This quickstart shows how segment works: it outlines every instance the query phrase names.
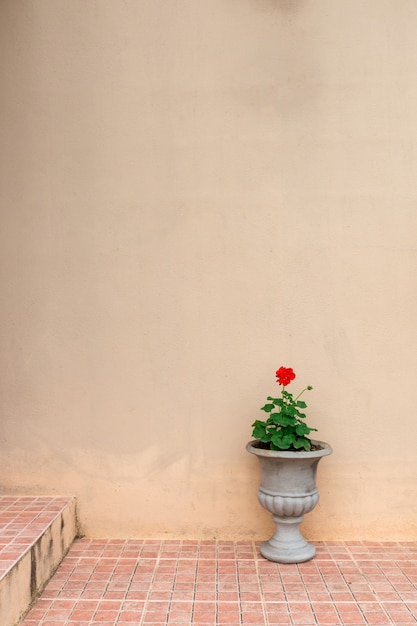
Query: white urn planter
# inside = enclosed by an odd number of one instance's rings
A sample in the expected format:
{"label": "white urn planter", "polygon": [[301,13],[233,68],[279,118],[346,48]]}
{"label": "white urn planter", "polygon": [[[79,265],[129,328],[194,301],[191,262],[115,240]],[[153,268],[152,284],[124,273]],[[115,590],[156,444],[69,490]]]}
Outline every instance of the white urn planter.
{"label": "white urn planter", "polygon": [[261,482],[258,493],[259,503],[272,514],[276,527],[276,532],[270,539],[262,544],[260,552],[266,559],[281,563],[298,563],[310,560],[315,556],[315,547],[306,541],[300,532],[300,525],[303,520],[303,516],[313,510],[319,499],[319,494],[316,483],[317,467],[321,458],[332,453],[332,449],[330,445],[324,442],[312,440],[312,450],[306,451],[277,451],[259,447],[260,441],[254,440],[247,443],[246,450],[258,457],[261,468]]}

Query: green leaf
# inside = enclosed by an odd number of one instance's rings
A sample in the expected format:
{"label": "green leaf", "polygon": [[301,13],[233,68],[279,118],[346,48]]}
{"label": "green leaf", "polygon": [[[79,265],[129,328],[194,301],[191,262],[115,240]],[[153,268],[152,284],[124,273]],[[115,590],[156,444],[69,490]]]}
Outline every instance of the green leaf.
{"label": "green leaf", "polygon": [[311,448],[311,443],[309,439],[305,438],[298,438],[294,444],[294,447],[298,449],[303,448],[307,451],[309,451]]}
{"label": "green leaf", "polygon": [[281,441],[281,444],[285,446],[286,449],[290,448],[295,443],[296,439],[296,437],[292,434],[288,434],[284,436]]}
{"label": "green leaf", "polygon": [[273,423],[279,426],[295,426],[297,422],[296,418],[285,414],[285,413],[280,412],[282,413],[271,413],[270,418]]}
{"label": "green leaf", "polygon": [[311,429],[304,423],[298,423],[296,427],[296,433],[301,436],[305,435],[310,433]]}
{"label": "green leaf", "polygon": [[290,416],[295,417],[295,416],[297,412],[296,408],[292,405],[290,405],[283,407],[282,410],[285,414]]}
{"label": "green leaf", "polygon": [[276,425],[280,425],[280,418],[281,414],[279,413],[271,413],[268,419],[269,423],[275,424]]}
{"label": "green leaf", "polygon": [[259,439],[262,441],[266,442],[270,440],[270,437],[266,431],[266,424],[263,422],[258,420],[252,424],[253,428],[252,435],[254,438]]}
{"label": "green leaf", "polygon": [[296,404],[297,407],[302,408],[306,408],[307,406],[307,404],[303,401],[297,401]]}
{"label": "green leaf", "polygon": [[271,443],[277,447],[275,448],[281,450],[286,449],[290,446],[283,442],[283,438],[281,437],[280,433],[275,434],[271,439]]}
{"label": "green leaf", "polygon": [[272,411],[275,407],[275,405],[273,404],[266,404],[260,409],[266,412],[268,412]]}

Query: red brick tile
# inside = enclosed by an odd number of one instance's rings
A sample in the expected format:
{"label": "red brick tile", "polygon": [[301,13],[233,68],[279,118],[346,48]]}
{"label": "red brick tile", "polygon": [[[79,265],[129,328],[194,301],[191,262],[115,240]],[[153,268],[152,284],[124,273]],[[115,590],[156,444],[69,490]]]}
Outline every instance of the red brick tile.
{"label": "red brick tile", "polygon": [[361,613],[359,612],[351,612],[343,613],[345,612],[340,612],[339,614],[343,624],[350,625],[354,625],[356,626],[360,624],[366,624],[365,619]]}
{"label": "red brick tile", "polygon": [[112,619],[114,624],[119,613],[119,611],[117,610],[99,610],[95,613],[94,617],[94,621],[111,621],[112,621]]}
{"label": "red brick tile", "polygon": [[74,609],[74,610],[71,614],[71,620],[76,621],[91,620],[95,612],[95,610],[87,609],[79,608],[81,609]]}
{"label": "red brick tile", "polygon": [[232,623],[239,623],[240,619],[240,615],[239,611],[233,610],[235,611],[229,611],[225,612],[223,611],[219,611],[217,619],[219,624],[226,624],[228,625]]}
{"label": "red brick tile", "polygon": [[392,623],[385,613],[381,612],[374,612],[372,613],[365,613],[364,615],[365,619],[368,624],[381,624],[385,626],[391,626]]}
{"label": "red brick tile", "polygon": [[119,621],[124,622],[122,621],[126,621],[139,622],[141,618],[141,612],[135,611],[127,611],[122,610],[120,613]]}
{"label": "red brick tile", "polygon": [[323,625],[333,626],[337,626],[341,624],[339,617],[335,611],[330,612],[315,612],[315,617],[318,624]]}
{"label": "red brick tile", "polygon": [[[167,619],[168,612],[166,611],[161,612],[151,611],[146,611],[143,618],[144,623],[166,623]],[[141,617],[140,613],[136,612],[136,618],[139,622],[140,617]],[[133,611],[131,614],[135,614]],[[126,614],[129,615],[129,612]],[[123,612],[122,615],[123,617]]]}
{"label": "red brick tile", "polygon": [[278,614],[269,618],[268,623],[271,626],[281,626],[283,625],[292,624],[291,618],[288,614],[284,614],[278,615]]}

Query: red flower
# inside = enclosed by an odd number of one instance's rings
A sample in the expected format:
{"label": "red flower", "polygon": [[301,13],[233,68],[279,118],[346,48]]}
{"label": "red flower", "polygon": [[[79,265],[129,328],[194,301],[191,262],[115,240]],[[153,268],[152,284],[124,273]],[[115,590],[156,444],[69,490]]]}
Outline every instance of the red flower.
{"label": "red flower", "polygon": [[292,380],[294,380],[296,376],[292,368],[288,368],[281,366],[276,372],[277,382],[281,385],[285,386],[289,384]]}

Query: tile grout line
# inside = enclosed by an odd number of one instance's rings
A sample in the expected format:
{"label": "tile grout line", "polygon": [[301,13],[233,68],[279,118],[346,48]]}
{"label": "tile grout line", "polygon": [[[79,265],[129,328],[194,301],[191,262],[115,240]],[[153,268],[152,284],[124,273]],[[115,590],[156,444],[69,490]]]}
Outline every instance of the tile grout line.
{"label": "tile grout line", "polygon": [[[197,545],[198,547],[196,559],[196,565],[194,573],[194,581],[193,598],[191,602],[191,607],[190,624],[194,624],[195,609],[196,597],[197,587],[199,563],[201,562],[200,556],[200,552],[201,542],[199,541]],[[217,541],[216,543],[216,556],[217,554]],[[217,610],[216,612],[216,625],[217,623]],[[217,583],[216,585],[216,595],[217,593]],[[217,566],[216,568],[216,576],[217,574]]]}
{"label": "tile grout line", "polygon": [[[161,556],[163,549],[164,542],[160,540],[159,545],[158,553],[155,559],[154,567],[152,576],[149,585],[146,597],[140,618],[138,622],[138,626],[141,626],[144,622],[145,617],[150,601],[150,597],[152,593],[154,584],[158,571],[161,559]],[[137,563],[135,569],[135,573],[138,569],[140,560],[140,555],[137,560]],[[119,624],[120,618],[120,614],[123,610],[122,607],[119,611],[119,616],[115,625]],[[172,595],[173,591],[171,589],[171,597],[169,605],[170,606],[172,602]],[[145,542],[142,546],[141,552],[142,552]],[[169,617],[169,611],[168,614]]]}
{"label": "tile grout line", "polygon": [[[263,615],[263,618],[265,625],[270,624],[267,610],[266,610],[264,594],[261,577],[260,569],[259,565],[260,561],[258,557],[258,553],[256,543],[252,541],[252,546],[254,557],[255,568],[257,576],[258,586],[259,591],[261,599],[261,603]],[[281,577],[280,573],[280,579],[282,583]]]}
{"label": "tile grout line", "polygon": [[[239,622],[241,626],[243,626],[243,615],[242,604],[241,589],[239,571],[236,550],[236,544],[234,544],[234,559],[235,573],[236,581],[238,592],[238,598],[239,618]],[[218,562],[219,558],[217,561]]]}

